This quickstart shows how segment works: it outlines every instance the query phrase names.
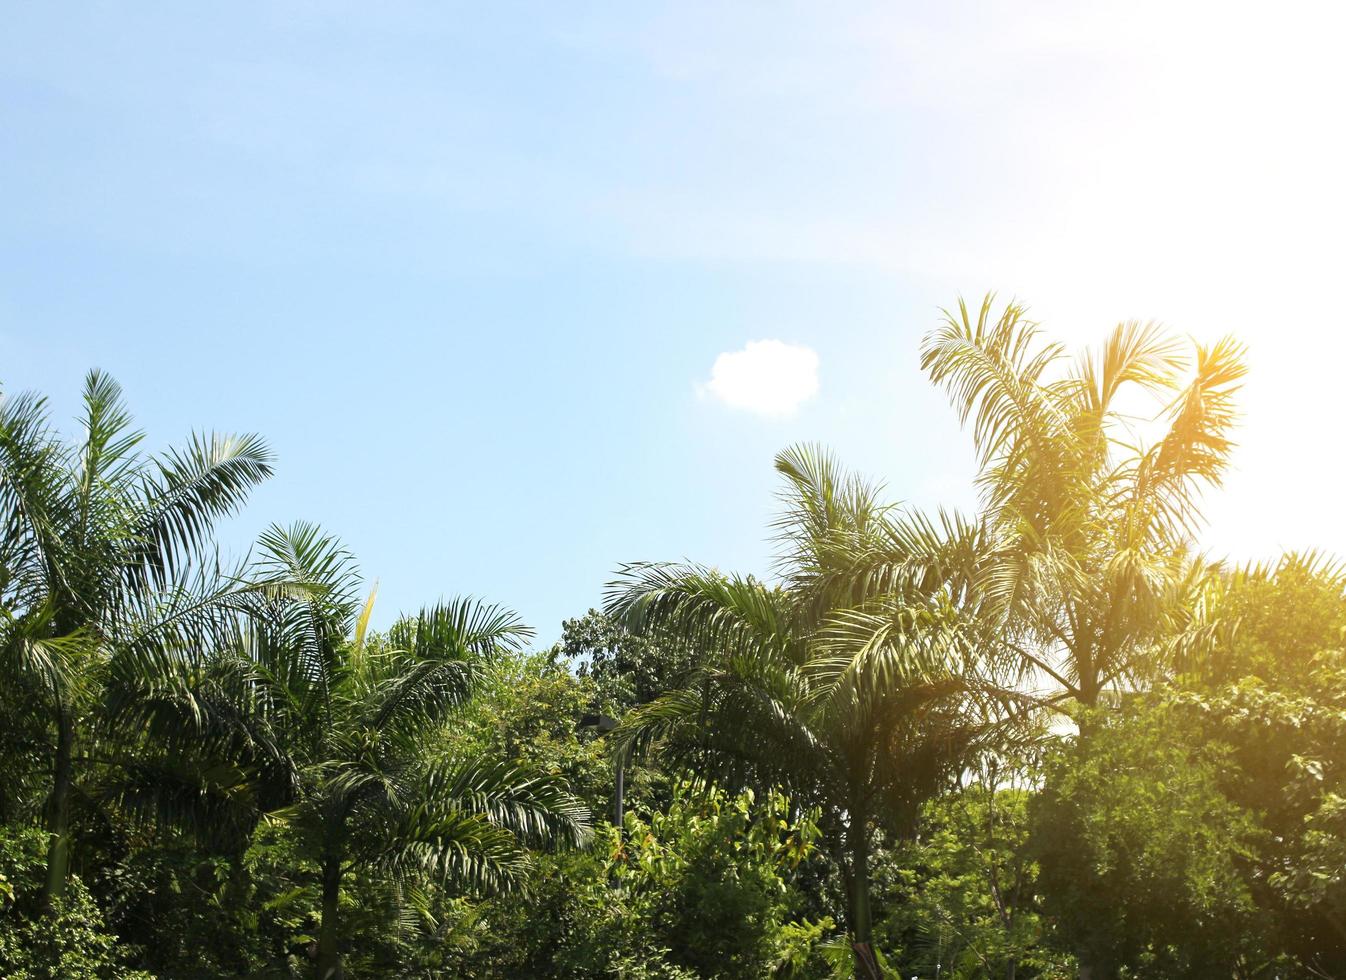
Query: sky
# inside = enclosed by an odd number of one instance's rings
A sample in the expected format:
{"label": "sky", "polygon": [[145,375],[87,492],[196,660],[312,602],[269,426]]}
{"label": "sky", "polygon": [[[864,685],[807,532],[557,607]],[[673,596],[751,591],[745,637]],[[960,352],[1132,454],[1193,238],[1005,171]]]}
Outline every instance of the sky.
{"label": "sky", "polygon": [[177,443],[193,430],[260,431],[277,455],[276,475],[220,533],[236,553],[271,522],[316,521],[345,540],[380,591],[378,619],[465,592],[511,605],[550,642],[564,620],[597,605],[619,562],[686,558],[741,571],[769,572],[774,454],[792,443],[816,440],[914,506],[973,506],[971,442],[919,369],[919,340],[960,295],[1018,297],[1052,336],[1081,349],[1122,319],[1158,320],[1205,343],[1233,333],[1251,350],[1235,471],[1208,504],[1203,546],[1241,560],[1311,546],[1346,556],[1341,425],[1346,316],[1335,294],[1346,268],[1346,129],[1342,125],[1346,12],[1332,3],[732,3],[388,3],[9,4],[0,38],[0,385],[49,394],[54,415],[71,433],[83,374],[96,366],[119,379],[152,448]]}

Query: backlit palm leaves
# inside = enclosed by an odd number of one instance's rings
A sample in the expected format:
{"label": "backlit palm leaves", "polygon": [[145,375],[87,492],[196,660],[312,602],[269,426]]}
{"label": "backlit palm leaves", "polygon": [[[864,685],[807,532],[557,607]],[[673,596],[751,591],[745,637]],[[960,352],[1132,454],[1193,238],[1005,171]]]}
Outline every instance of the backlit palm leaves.
{"label": "backlit palm leaves", "polygon": [[1189,554],[1202,488],[1221,482],[1231,449],[1229,434],[1236,419],[1234,397],[1245,371],[1242,348],[1229,339],[1190,350],[1151,324],[1119,324],[1101,348],[1071,363],[1060,345],[1044,342],[1019,306],[1010,303],[996,318],[989,295],[974,318],[964,303],[924,340],[921,364],[933,381],[945,388],[961,419],[970,426],[979,456],[983,515],[989,547],[977,573],[978,587],[1028,668],[1056,683],[1072,698],[1092,706],[1109,686],[1133,677],[1202,577],[1200,562]]}

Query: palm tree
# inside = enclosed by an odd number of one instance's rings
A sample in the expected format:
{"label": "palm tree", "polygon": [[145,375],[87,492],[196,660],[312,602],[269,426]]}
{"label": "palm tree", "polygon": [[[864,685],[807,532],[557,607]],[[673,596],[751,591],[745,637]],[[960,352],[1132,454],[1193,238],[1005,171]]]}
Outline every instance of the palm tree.
{"label": "palm tree", "polygon": [[1151,671],[1159,640],[1183,618],[1183,602],[1200,589],[1210,569],[1190,552],[1203,488],[1219,485],[1228,465],[1236,416],[1234,397],[1246,370],[1243,349],[1231,339],[1189,349],[1153,324],[1118,324],[1101,348],[1070,363],[1061,344],[1044,342],[1022,306],[1011,303],[996,317],[988,294],[974,320],[964,303],[923,341],[922,366],[934,383],[945,388],[963,423],[970,423],[980,465],[979,481],[988,545],[978,578],[984,608],[1005,625],[1005,642],[1013,646],[1027,671],[1058,686],[1066,698],[1086,707],[1096,707],[1105,692]]}
{"label": "palm tree", "polygon": [[82,765],[76,749],[109,686],[155,674],[168,662],[198,650],[239,598],[240,582],[205,554],[215,522],[235,510],[271,471],[271,456],[259,437],[193,436],[185,447],[148,458],[139,452],[143,434],[134,429],[118,384],[96,371],[85,379],[80,441],[67,446],[52,428],[45,399],[27,394],[0,400],[0,653],[9,695],[51,738],[52,775],[44,816],[50,839],[44,902],[63,896],[71,862],[70,812]]}
{"label": "palm tree", "polygon": [[[949,520],[941,537],[933,523],[878,505],[876,488],[841,473],[832,458],[806,446],[782,453],[775,464],[786,479],[779,585],[690,565],[629,564],[609,589],[608,610],[635,632],[656,630],[678,637],[703,652],[703,664],[688,684],[628,713],[617,733],[619,752],[642,748],[660,738],[669,752],[712,779],[729,783],[766,782],[784,787],[802,805],[819,807],[822,827],[847,886],[847,920],[860,975],[877,978],[880,970],[872,946],[869,861],[878,827],[899,833],[909,828],[920,805],[990,739],[997,714],[971,669],[974,653],[953,561],[942,569],[937,558],[955,554],[977,530]],[[889,555],[887,575],[853,575],[852,555],[880,550]]]}
{"label": "palm tree", "polygon": [[349,553],[309,524],[268,530],[259,541],[261,580],[273,586],[243,628],[236,651],[222,653],[218,667],[245,696],[231,700],[245,707],[241,713],[211,719],[203,724],[225,743],[230,731],[247,733],[239,741],[266,748],[253,756],[284,760],[282,770],[294,773],[293,800],[278,812],[295,832],[303,853],[317,868],[321,891],[321,920],[317,949],[317,976],[323,980],[343,977],[339,904],[344,878],[355,868],[399,883],[427,876],[488,890],[518,886],[529,867],[528,847],[558,842],[580,845],[588,835],[586,811],[560,782],[505,762],[451,759],[435,752],[436,737],[471,693],[474,682],[488,658],[521,645],[532,633],[509,611],[470,599],[453,600],[401,620],[382,638],[367,633],[374,595],[362,605],[356,601],[354,564]]}

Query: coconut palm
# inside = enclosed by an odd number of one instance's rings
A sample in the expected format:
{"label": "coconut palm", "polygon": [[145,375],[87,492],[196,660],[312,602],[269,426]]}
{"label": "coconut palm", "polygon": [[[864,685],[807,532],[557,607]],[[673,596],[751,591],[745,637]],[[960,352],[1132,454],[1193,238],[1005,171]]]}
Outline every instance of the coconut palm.
{"label": "coconut palm", "polygon": [[240,506],[254,486],[271,474],[271,456],[259,437],[193,436],[185,446],[152,457],[141,454],[142,433],[135,429],[118,385],[107,376],[93,371],[84,384],[80,439],[70,446],[52,428],[45,399],[27,394],[0,400],[0,652],[10,710],[22,713],[46,743],[52,769],[44,816],[50,839],[44,901],[63,895],[71,861],[70,813],[88,752],[77,752],[77,742],[90,739],[91,720],[111,685],[141,681],[200,648],[235,605],[242,585],[207,552],[214,523]]}
{"label": "coconut palm", "polygon": [[1101,348],[1070,362],[1061,344],[1045,342],[1021,305],[1010,303],[996,317],[989,294],[974,318],[964,302],[924,339],[921,365],[933,382],[946,390],[963,423],[970,425],[980,464],[979,484],[989,545],[977,579],[984,609],[994,611],[1027,671],[1058,686],[1066,698],[1092,708],[1110,688],[1135,681],[1153,667],[1160,638],[1173,632],[1188,597],[1199,591],[1210,569],[1191,550],[1203,489],[1220,484],[1229,462],[1236,393],[1245,372],[1243,348],[1227,337],[1210,347],[1179,342],[1154,324],[1124,323],[1114,328]]}
{"label": "coconut palm", "polygon": [[243,694],[218,700],[244,706],[238,714],[225,713],[201,723],[219,742],[255,745],[254,759],[284,760],[278,769],[294,774],[293,798],[275,814],[291,827],[305,856],[317,870],[321,893],[321,918],[316,955],[319,979],[342,977],[340,898],[344,879],[353,870],[399,883],[431,877],[487,891],[521,885],[529,864],[529,847],[561,842],[578,845],[587,837],[587,814],[560,782],[501,761],[447,758],[435,752],[437,738],[469,695],[484,664],[499,651],[517,648],[532,634],[512,612],[468,598],[445,602],[395,624],[385,638],[368,635],[373,595],[361,606],[355,595],[356,572],[349,552],[310,524],[266,531],[259,543],[259,578],[271,586],[243,628],[235,651],[220,654],[217,677],[233,676],[223,687]]}
{"label": "coconut palm", "polygon": [[[955,554],[976,531],[950,520],[952,536],[936,535],[936,525],[878,504],[876,488],[843,474],[827,454],[804,446],[779,455],[776,466],[786,479],[778,585],[691,565],[630,564],[609,589],[608,609],[634,631],[661,630],[703,651],[703,665],[687,685],[629,713],[617,733],[619,751],[637,750],[657,742],[708,778],[731,783],[763,782],[782,786],[804,806],[818,806],[825,837],[847,886],[847,922],[861,976],[880,975],[871,943],[870,858],[878,828],[899,833],[910,827],[919,806],[991,738],[999,716],[971,667],[975,651],[956,575],[940,568],[935,558]],[[852,575],[849,556],[883,548],[892,559],[904,541],[906,564],[890,560],[886,577]]]}

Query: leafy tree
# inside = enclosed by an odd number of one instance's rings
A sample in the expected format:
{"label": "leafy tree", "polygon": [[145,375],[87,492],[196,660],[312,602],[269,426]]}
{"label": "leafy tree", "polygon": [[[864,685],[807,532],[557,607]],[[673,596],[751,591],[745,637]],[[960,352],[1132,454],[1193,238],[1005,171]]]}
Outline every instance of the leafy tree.
{"label": "leafy tree", "polygon": [[710,778],[732,785],[778,785],[805,806],[818,806],[824,841],[846,880],[847,920],[860,973],[877,977],[879,968],[872,950],[871,855],[879,826],[898,832],[913,821],[922,801],[947,781],[992,724],[965,670],[972,653],[960,629],[955,590],[916,546],[906,556],[919,573],[884,583],[884,593],[870,597],[852,571],[851,555],[868,547],[916,539],[928,550],[945,543],[927,541],[923,525],[902,522],[877,503],[874,488],[842,474],[829,457],[804,447],[779,455],[776,466],[786,479],[786,512],[780,524],[782,586],[693,566],[632,565],[611,588],[608,609],[634,631],[673,635],[702,653],[701,664],[685,686],[629,713],[619,732],[619,748],[665,738],[668,751]]}
{"label": "leafy tree", "polygon": [[694,668],[696,655],[689,646],[674,636],[653,636],[634,633],[604,614],[591,609],[584,617],[565,620],[557,652],[571,663],[580,677],[593,679],[596,690],[597,708],[613,715],[619,715],[632,707],[649,702],[669,690],[679,687]]}
{"label": "leafy tree", "polygon": [[[182,980],[202,980],[224,976],[250,976],[279,966],[294,949],[293,936],[300,928],[291,926],[278,911],[277,900],[295,887],[293,862],[267,861],[269,848],[264,842],[237,855],[214,854],[193,836],[131,820],[106,830],[107,839],[84,843],[99,861],[87,881],[89,893],[101,909],[109,930],[137,949],[134,964],[156,976]],[[268,835],[265,826],[257,836],[260,843]],[[103,814],[114,818],[118,813],[104,809]]]}
{"label": "leafy tree", "polygon": [[784,877],[811,854],[817,834],[813,813],[792,817],[789,799],[775,792],[758,801],[750,790],[732,798],[720,791],[681,786],[666,810],[643,819],[632,814],[616,857],[614,875],[624,889],[626,902],[653,927],[659,945],[668,948],[670,960],[703,977],[761,977],[780,966],[806,962],[809,948],[792,944],[798,930],[785,931],[794,899]]}
{"label": "leafy tree", "polygon": [[63,444],[51,426],[45,400],[28,394],[0,401],[0,664],[6,685],[5,713],[22,718],[28,737],[40,736],[52,770],[44,810],[50,844],[43,896],[48,902],[64,896],[71,861],[71,804],[92,746],[80,744],[107,688],[140,684],[162,671],[164,661],[190,654],[204,644],[220,613],[236,599],[238,582],[220,571],[205,553],[216,520],[234,511],[271,471],[270,455],[259,437],[194,436],[186,446],[151,458],[140,454],[141,433],[134,429],[118,384],[96,371],[85,380],[81,439],[74,445]]}
{"label": "leafy tree", "polygon": [[[585,616],[564,621],[561,639],[550,655],[557,661],[564,660],[592,694],[584,712],[575,719],[592,736],[600,731],[595,723],[604,715],[617,720],[632,708],[651,702],[663,693],[680,688],[691,676],[698,654],[684,641],[672,635],[637,634],[605,614],[591,610]],[[616,820],[611,804],[616,798],[614,766],[622,773],[623,807],[665,805],[671,802],[672,776],[655,760],[622,755],[620,760],[610,758],[602,803],[595,808]]]}
{"label": "leafy tree", "polygon": [[1257,677],[1279,688],[1298,689],[1314,686],[1320,652],[1340,648],[1346,635],[1346,567],[1319,554],[1288,554],[1271,563],[1252,563],[1211,577],[1195,599],[1191,620],[1202,625],[1200,643],[1192,645],[1184,662],[1183,685],[1212,690],[1247,677]]}
{"label": "leafy tree", "polygon": [[1116,327],[1099,350],[1085,354],[1070,368],[1062,345],[1044,342],[1022,306],[1011,303],[995,318],[989,294],[974,319],[964,303],[923,341],[922,366],[932,381],[945,389],[964,423],[970,422],[981,469],[978,479],[989,542],[978,578],[986,608],[1000,616],[1025,667],[1055,683],[1075,702],[1094,707],[1108,688],[1151,671],[1156,644],[1206,571],[1186,553],[1198,520],[1201,488],[1219,484],[1228,466],[1237,390],[1245,372],[1243,348],[1228,338],[1188,353],[1154,324],[1124,323]]}
{"label": "leafy tree", "polygon": [[1270,930],[1264,946],[1301,965],[1307,975],[1337,975],[1346,969],[1346,876],[1341,858],[1346,857],[1346,748],[1346,652],[1339,649],[1318,652],[1311,676],[1297,688],[1276,688],[1253,676],[1209,693],[1178,692],[1169,699],[1165,721],[1169,741],[1188,746],[1219,745],[1229,760],[1215,780],[1222,798],[1259,828],[1252,867],[1247,870],[1247,886]]}
{"label": "leafy tree", "polygon": [[1346,577],[1339,563],[1312,553],[1287,555],[1274,562],[1245,566],[1220,575],[1205,592],[1200,615],[1214,626],[1192,660],[1182,682],[1166,699],[1169,714],[1182,720],[1168,735],[1174,742],[1186,735],[1190,743],[1225,745],[1233,764],[1219,774],[1222,795],[1254,817],[1262,829],[1255,872],[1248,883],[1276,940],[1274,947],[1315,975],[1346,971],[1346,896],[1339,858],[1346,855],[1346,826],[1340,818],[1340,800],[1346,796],[1346,699]]}
{"label": "leafy tree", "polygon": [[596,730],[581,723],[592,712],[597,688],[591,677],[578,677],[557,662],[551,651],[527,652],[502,651],[483,667],[473,698],[458,712],[452,730],[446,733],[437,751],[459,756],[480,756],[513,762],[564,781],[592,813],[606,813],[613,790],[613,767]]}
{"label": "leafy tree", "polygon": [[1346,796],[1346,725],[1343,580],[1333,564],[1290,555],[1274,565],[1248,567],[1218,576],[1203,592],[1204,618],[1215,627],[1181,683],[1128,703],[1100,723],[1099,738],[1064,751],[1050,769],[1036,810],[1045,895],[1065,937],[1091,954],[1090,967],[1105,975],[1123,967],[1167,975],[1245,975],[1272,968],[1281,976],[1336,975],[1346,968],[1346,896],[1338,860],[1346,854],[1346,829],[1338,802]]}

